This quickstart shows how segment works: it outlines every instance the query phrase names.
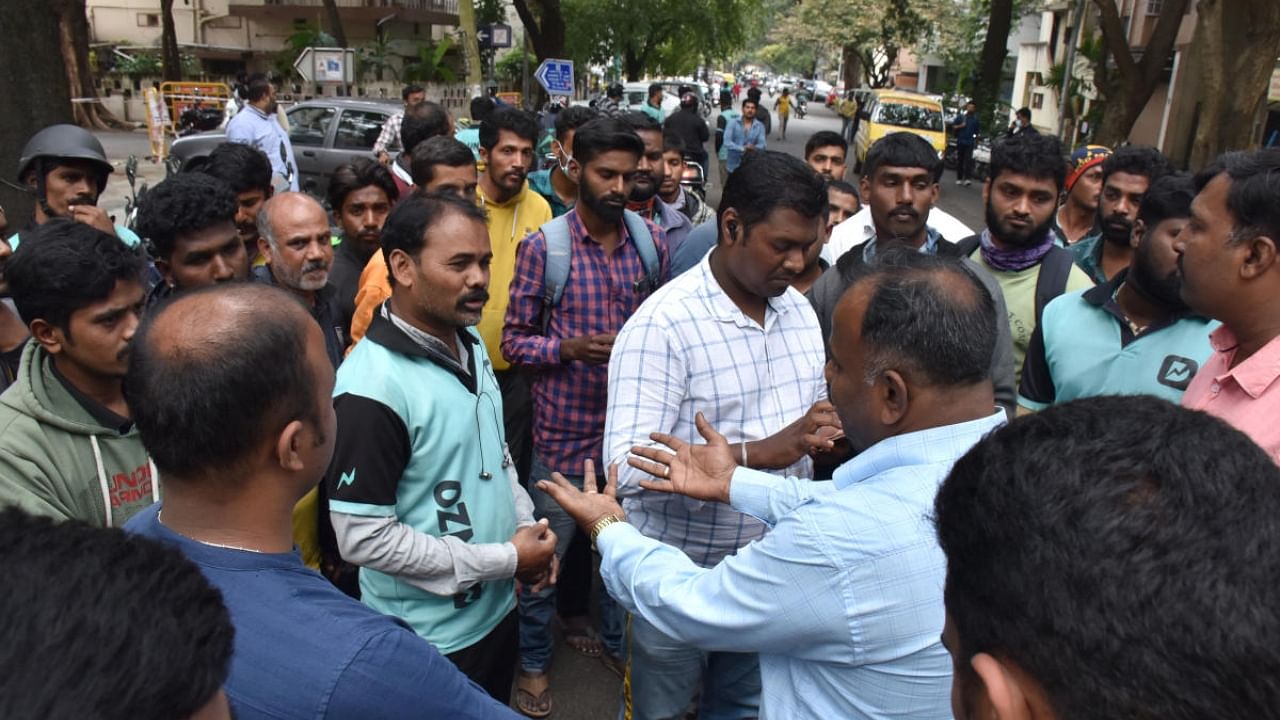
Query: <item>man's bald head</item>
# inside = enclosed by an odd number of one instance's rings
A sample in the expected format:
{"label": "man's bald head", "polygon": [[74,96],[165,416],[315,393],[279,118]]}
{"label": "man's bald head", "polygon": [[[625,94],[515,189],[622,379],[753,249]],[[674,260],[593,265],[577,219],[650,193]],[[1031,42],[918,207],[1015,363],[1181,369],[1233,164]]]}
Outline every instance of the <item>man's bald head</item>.
{"label": "man's bald head", "polygon": [[259,235],[270,243],[274,250],[282,239],[281,224],[301,220],[320,218],[327,226],[328,216],[321,204],[308,194],[300,192],[286,192],[274,196],[265,202],[257,217]]}
{"label": "man's bald head", "polygon": [[266,203],[258,215],[259,249],[266,256],[276,283],[297,291],[314,292],[324,288],[334,259],[328,215],[318,201],[306,194],[291,192],[275,196]]}
{"label": "man's bald head", "polygon": [[987,417],[994,407],[989,371],[996,340],[994,300],[985,288],[959,261],[923,254],[909,248],[895,247],[884,250],[861,270],[835,308],[826,376],[831,397],[849,441],[856,450],[864,450],[887,437]]}
{"label": "man's bald head", "polygon": [[293,419],[318,423],[315,390],[318,380],[306,348],[317,340],[323,348],[319,327],[294,297],[284,291],[264,284],[234,283],[200,289],[181,295],[149,315],[136,333],[123,389],[146,448],[165,479],[236,481],[234,470],[244,466]]}
{"label": "man's bald head", "polygon": [[875,374],[891,367],[912,375],[914,383],[939,387],[969,385],[988,378],[996,337],[994,300],[979,280],[959,261],[921,253],[909,248],[891,248],[877,256],[875,262],[864,265],[835,310],[846,321],[855,315],[855,305],[862,306],[858,337],[867,361],[868,383]]}

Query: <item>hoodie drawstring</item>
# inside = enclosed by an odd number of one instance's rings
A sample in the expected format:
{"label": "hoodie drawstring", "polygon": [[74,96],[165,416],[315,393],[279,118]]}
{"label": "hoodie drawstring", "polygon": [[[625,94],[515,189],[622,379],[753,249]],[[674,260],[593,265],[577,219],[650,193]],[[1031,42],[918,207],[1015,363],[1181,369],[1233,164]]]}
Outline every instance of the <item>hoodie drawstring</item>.
{"label": "hoodie drawstring", "polygon": [[[98,440],[96,435],[89,435],[93,452],[103,500],[105,527],[112,527],[113,518],[108,479]],[[161,502],[161,493],[158,472],[153,460],[148,455],[148,465],[152,487],[153,502]]]}

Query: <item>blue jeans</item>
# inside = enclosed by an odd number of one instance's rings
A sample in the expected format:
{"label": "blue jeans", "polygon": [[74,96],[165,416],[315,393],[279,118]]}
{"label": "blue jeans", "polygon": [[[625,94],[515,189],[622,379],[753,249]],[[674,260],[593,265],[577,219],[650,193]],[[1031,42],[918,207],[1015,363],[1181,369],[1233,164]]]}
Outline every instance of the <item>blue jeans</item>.
{"label": "blue jeans", "polygon": [[681,720],[701,688],[697,716],[701,720],[740,720],[759,717],[761,681],[757,654],[750,653],[704,652],[668,637],[636,614],[628,618],[627,662],[619,720]]}
{"label": "blue jeans", "polygon": [[[545,672],[550,664],[554,641],[550,625],[556,611],[556,588],[553,586],[535,593],[523,584],[518,595],[520,655],[521,669],[527,672]],[[533,485],[537,480],[550,479],[551,471],[539,456],[534,455],[529,483],[529,492],[534,504],[534,514],[537,519],[548,519],[550,528],[557,535],[556,556],[563,559],[576,527],[575,522],[550,496]],[[602,586],[599,595],[602,640],[606,651],[615,656],[622,656],[623,612]],[[580,490],[583,486],[583,475],[564,476]]]}

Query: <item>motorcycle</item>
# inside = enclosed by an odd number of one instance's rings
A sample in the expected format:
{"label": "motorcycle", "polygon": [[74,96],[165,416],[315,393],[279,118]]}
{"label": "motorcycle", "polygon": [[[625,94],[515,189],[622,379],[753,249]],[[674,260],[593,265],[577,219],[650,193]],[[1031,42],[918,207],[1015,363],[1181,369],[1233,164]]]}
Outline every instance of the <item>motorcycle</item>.
{"label": "motorcycle", "polygon": [[701,165],[687,156],[684,160],[684,166],[681,177],[680,182],[685,191],[694,193],[700,199],[705,201],[706,193],[706,179],[704,171]]}
{"label": "motorcycle", "polygon": [[[976,138],[971,160],[972,165],[971,174],[974,179],[982,181],[986,179],[988,174],[991,154],[991,143],[989,139],[980,136]],[[959,164],[959,154],[956,139],[949,135],[943,157],[944,167],[955,171]]]}
{"label": "motorcycle", "polygon": [[183,109],[179,116],[177,135],[181,137],[218,129],[222,124],[224,117],[224,109],[216,106],[193,106]]}
{"label": "motorcycle", "polygon": [[973,155],[973,174],[976,180],[985,181],[989,174],[989,169],[991,154],[991,142],[988,138],[978,137],[975,144]]}
{"label": "motorcycle", "polygon": [[803,94],[797,94],[795,102],[795,113],[797,118],[802,119],[806,117],[807,113],[807,97]]}

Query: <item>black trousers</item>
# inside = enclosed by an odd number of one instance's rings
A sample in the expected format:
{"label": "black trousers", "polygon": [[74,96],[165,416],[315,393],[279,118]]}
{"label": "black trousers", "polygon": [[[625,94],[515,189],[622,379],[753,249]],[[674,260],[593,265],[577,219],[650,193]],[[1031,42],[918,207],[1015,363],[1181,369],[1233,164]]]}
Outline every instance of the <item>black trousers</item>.
{"label": "black trousers", "polygon": [[466,675],[497,700],[505,705],[509,703],[519,652],[518,624],[517,613],[514,609],[487,635],[475,644],[445,656]]}
{"label": "black trousers", "polygon": [[958,180],[966,180],[971,178],[972,172],[972,161],[974,149],[974,145],[957,144],[957,166],[956,171]]}
{"label": "black trousers", "polygon": [[504,430],[508,447],[510,451],[519,477],[522,483],[528,483],[532,460],[532,429],[533,407],[530,384],[526,371],[513,367],[507,370],[494,371],[503,400]]}

